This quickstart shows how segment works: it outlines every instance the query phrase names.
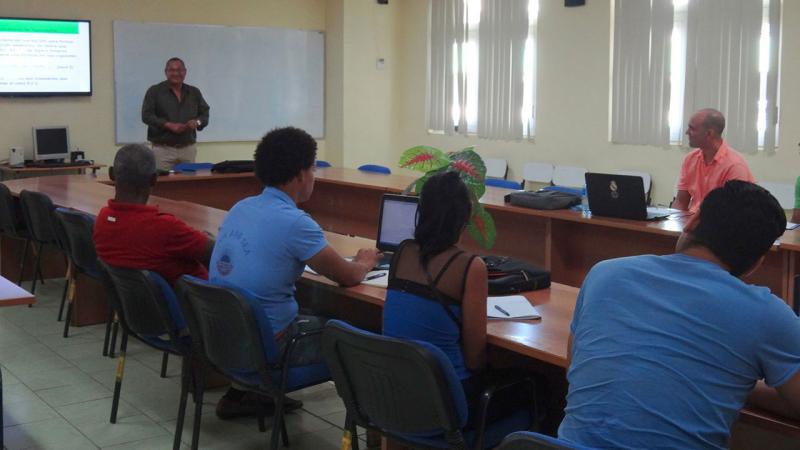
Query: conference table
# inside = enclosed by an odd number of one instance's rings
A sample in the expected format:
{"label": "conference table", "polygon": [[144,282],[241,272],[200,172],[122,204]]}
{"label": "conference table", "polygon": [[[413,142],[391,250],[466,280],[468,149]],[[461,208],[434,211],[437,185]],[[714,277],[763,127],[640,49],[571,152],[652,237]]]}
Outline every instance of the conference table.
{"label": "conference table", "polygon": [[[594,263],[607,258],[647,253],[670,254],[686,220],[685,216],[671,217],[665,221],[643,222],[586,216],[572,211],[542,211],[510,206],[503,201],[506,189],[487,188],[487,193],[481,200],[496,222],[498,240],[491,253],[516,257],[550,269],[554,282],[550,288],[525,294],[543,317],[539,320],[489,321],[487,335],[491,355],[493,350],[550,366],[562,371],[568,367],[567,346],[569,327],[580,282]],[[357,248],[373,246],[377,231],[378,211],[382,194],[400,192],[414,180],[410,177],[369,174],[347,169],[327,168],[318,170],[314,193],[309,201],[299,205],[314,217],[326,231],[327,240],[343,255],[355,255]],[[261,192],[262,187],[252,174],[222,174],[197,173],[161,177],[155,187],[149,203],[180,218],[192,226],[215,235],[227,210],[239,199]],[[5,181],[14,196],[24,189],[42,192],[50,196],[55,205],[69,207],[95,215],[115,193],[107,177],[88,175],[68,175]],[[341,317],[356,319],[364,312],[369,316],[365,323],[374,325],[380,316],[386,289],[366,285],[344,288],[320,276],[305,273],[298,284],[298,297],[324,297],[341,300],[334,308]],[[800,247],[800,233],[789,232],[770,250],[764,265],[750,281],[767,285],[785,299],[790,299],[791,287]],[[87,323],[104,321],[107,316],[104,303],[97,295],[83,295],[79,279],[75,312]],[[5,275],[9,261],[15,262],[16,253],[5,237],[1,244],[0,271]],[[742,418],[756,424],[784,429],[785,425],[768,416],[746,412]],[[466,237],[462,243],[466,249],[487,253]],[[62,271],[52,276],[64,276]]]}

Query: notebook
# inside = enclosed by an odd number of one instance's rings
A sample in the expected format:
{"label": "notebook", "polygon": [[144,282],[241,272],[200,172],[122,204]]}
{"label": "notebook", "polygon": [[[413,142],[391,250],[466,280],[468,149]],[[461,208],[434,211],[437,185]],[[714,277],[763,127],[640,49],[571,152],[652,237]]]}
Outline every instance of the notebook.
{"label": "notebook", "polygon": [[541,317],[534,306],[523,296],[519,295],[511,295],[513,296],[493,297],[488,297],[487,302],[487,317],[491,319],[513,320],[514,319],[540,319]]}
{"label": "notebook", "polygon": [[418,202],[418,197],[393,194],[384,194],[380,208],[376,246],[383,254],[381,260],[375,265],[375,269],[383,270],[388,269],[394,252],[405,239],[413,239],[416,225],[416,217]]}
{"label": "notebook", "polygon": [[585,176],[588,204],[592,215],[638,220],[653,220],[665,218],[681,211],[668,208],[647,208],[643,181],[640,176],[597,173],[586,172]]}

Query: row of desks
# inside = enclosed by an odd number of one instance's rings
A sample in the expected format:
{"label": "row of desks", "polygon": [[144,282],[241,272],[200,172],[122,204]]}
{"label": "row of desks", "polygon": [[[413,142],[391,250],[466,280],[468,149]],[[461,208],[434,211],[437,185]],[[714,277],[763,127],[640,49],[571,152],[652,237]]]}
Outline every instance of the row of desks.
{"label": "row of desks", "polygon": [[[527,293],[527,298],[537,307],[543,319],[534,321],[489,321],[487,333],[490,349],[500,350],[563,370],[568,367],[567,350],[569,327],[579,286],[591,266],[602,259],[646,253],[662,254],[671,253],[686,219],[682,217],[656,222],[641,222],[594,217],[589,219],[571,211],[540,211],[504,205],[503,196],[508,190],[489,188],[482,201],[493,216],[497,225],[497,244],[492,253],[517,257],[551,269],[554,283],[550,289]],[[318,171],[314,193],[309,201],[301,205],[326,229],[329,243],[343,254],[355,254],[356,249],[373,245],[377,231],[378,211],[382,194],[400,192],[414,180],[410,177],[369,174],[347,169],[327,168]],[[215,234],[227,210],[240,199],[261,192],[261,184],[250,174],[200,174],[160,177],[149,203],[159,205],[161,211],[176,215],[194,227]],[[6,182],[14,195],[25,189],[47,193],[56,205],[66,206],[96,215],[115,193],[107,178],[77,175],[26,179]],[[785,299],[790,300],[800,244],[800,232],[788,232],[769,253],[766,264],[749,281],[766,285]],[[344,289],[321,276],[305,274],[299,283],[298,292],[326,293],[355,303],[344,307],[343,315],[371,312],[379,317],[385,295],[385,289],[364,285]],[[3,241],[0,270],[5,275],[13,256]],[[78,301],[74,307],[80,312],[82,302],[90,302],[90,296],[82,296],[79,280]],[[466,237],[462,246],[474,251],[485,252]],[[755,420],[761,425],[772,420],[768,417]],[[747,412],[743,417],[752,421],[756,415]],[[100,321],[106,318],[105,311],[96,314]]]}

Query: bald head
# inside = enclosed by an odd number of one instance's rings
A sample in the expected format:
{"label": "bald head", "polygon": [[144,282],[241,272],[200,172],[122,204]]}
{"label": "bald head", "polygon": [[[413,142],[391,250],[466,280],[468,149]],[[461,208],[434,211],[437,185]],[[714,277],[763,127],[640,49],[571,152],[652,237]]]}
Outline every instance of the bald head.
{"label": "bald head", "polygon": [[130,144],[124,146],[118,150],[115,157],[113,167],[113,179],[118,190],[122,189],[124,190],[137,191],[148,188],[152,184],[153,178],[156,172],[156,165],[154,155],[151,149],[142,144]]}
{"label": "bald head", "polygon": [[716,131],[717,135],[721,136],[725,127],[725,117],[719,110],[709,108],[699,110],[696,114],[702,115],[701,122],[704,128]]}

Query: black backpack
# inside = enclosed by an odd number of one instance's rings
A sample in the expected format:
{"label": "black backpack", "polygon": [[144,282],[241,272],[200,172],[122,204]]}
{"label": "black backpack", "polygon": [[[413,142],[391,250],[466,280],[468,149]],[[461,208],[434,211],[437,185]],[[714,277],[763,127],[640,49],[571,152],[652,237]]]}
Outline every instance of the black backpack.
{"label": "black backpack", "polygon": [[227,160],[222,162],[217,163],[212,167],[211,171],[215,173],[237,173],[254,172],[254,160]]}

